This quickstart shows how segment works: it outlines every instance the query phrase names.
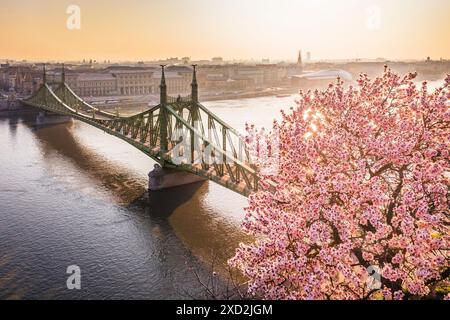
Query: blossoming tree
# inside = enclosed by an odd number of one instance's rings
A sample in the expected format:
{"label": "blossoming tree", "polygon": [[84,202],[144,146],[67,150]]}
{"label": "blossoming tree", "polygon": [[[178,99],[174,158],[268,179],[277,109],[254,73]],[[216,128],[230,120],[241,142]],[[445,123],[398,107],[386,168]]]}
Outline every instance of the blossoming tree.
{"label": "blossoming tree", "polygon": [[[371,80],[365,75],[360,76],[357,86],[345,88],[341,80],[322,92],[301,92],[297,106],[288,113],[282,112],[282,120],[274,123],[272,135],[276,132],[279,140],[278,153],[278,173],[260,177],[264,181],[272,180],[276,185],[275,191],[264,188],[250,196],[243,228],[257,239],[254,243],[241,245],[229,263],[241,270],[249,280],[249,292],[258,296],[270,299],[399,299],[436,294],[436,284],[445,282],[449,276],[450,222],[450,75],[441,87],[430,93],[425,82],[418,89],[413,81],[415,73],[402,78],[387,68],[381,77]],[[252,136],[270,143],[274,138],[267,133]]]}

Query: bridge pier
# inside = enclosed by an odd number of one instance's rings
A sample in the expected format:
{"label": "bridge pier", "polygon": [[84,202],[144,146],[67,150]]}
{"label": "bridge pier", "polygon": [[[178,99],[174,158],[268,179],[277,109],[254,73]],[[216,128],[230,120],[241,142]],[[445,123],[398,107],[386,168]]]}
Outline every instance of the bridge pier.
{"label": "bridge pier", "polygon": [[204,178],[188,172],[180,171],[174,169],[168,168],[162,168],[159,164],[155,164],[153,170],[148,174],[149,178],[148,191],[155,191],[187,184],[208,180]]}
{"label": "bridge pier", "polygon": [[41,111],[36,117],[36,124],[39,125],[43,125],[56,124],[69,122],[73,121],[72,117],[68,116],[65,116],[54,114],[43,112]]}

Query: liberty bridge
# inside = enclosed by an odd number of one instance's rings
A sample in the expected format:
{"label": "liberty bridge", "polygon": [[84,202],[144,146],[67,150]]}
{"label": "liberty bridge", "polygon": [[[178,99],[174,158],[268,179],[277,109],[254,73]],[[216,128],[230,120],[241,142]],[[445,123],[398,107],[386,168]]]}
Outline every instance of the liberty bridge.
{"label": "liberty bridge", "polygon": [[193,73],[190,96],[168,97],[163,64],[161,67],[160,100],[158,104],[143,112],[130,116],[121,116],[118,111],[111,113],[92,106],[76,94],[65,81],[65,73],[63,64],[60,83],[47,83],[45,65],[42,85],[32,96],[21,101],[27,105],[37,108],[45,113],[71,117],[98,128],[125,141],[141,151],[157,162],[153,171],[149,172],[149,190],[157,190],[203,180],[210,180],[240,194],[247,196],[258,189],[260,185],[256,168],[251,161],[248,147],[236,130],[227,124],[200,103],[198,97],[198,86],[196,74],[196,65],[193,65]]}

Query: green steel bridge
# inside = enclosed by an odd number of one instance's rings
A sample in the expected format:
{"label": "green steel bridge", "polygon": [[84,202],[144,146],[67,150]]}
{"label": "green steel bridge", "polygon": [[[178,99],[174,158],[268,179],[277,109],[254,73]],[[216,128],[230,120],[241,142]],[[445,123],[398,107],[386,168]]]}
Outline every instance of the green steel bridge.
{"label": "green steel bridge", "polygon": [[53,114],[68,116],[98,128],[125,141],[143,152],[163,167],[191,173],[219,184],[229,189],[246,196],[257,190],[260,184],[255,166],[251,164],[248,147],[235,129],[231,127],[198,102],[198,85],[196,77],[196,69],[194,64],[193,69],[192,90],[190,95],[185,97],[168,97],[163,65],[160,87],[160,103],[143,112],[130,116],[122,116],[117,112],[113,113],[104,111],[87,103],[81,98],[67,85],[65,78],[64,65],[62,71],[61,82],[54,84],[48,84],[44,67],[44,80],[42,86],[30,97],[22,101],[25,104]]}

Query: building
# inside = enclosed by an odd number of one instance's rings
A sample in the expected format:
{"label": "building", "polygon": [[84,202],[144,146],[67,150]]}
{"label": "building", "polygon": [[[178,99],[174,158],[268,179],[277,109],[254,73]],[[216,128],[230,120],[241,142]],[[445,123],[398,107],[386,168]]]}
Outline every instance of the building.
{"label": "building", "polygon": [[257,67],[263,70],[263,84],[266,86],[276,85],[280,84],[281,80],[279,71],[279,67],[275,64],[262,64],[264,65],[260,65]]}
{"label": "building", "polygon": [[241,77],[237,76],[232,78],[222,75],[208,75],[205,80],[204,84],[207,89],[211,91],[240,91],[250,88],[248,87],[253,87],[254,84],[252,79],[248,77]]}
{"label": "building", "polygon": [[232,67],[230,71],[230,77],[233,78],[247,78],[251,79],[252,86],[258,88],[262,88],[265,84],[265,69],[263,65],[257,66],[237,65],[233,67]]}
{"label": "building", "polygon": [[[173,95],[177,94],[184,95],[190,93],[191,89],[192,73],[192,69],[188,67],[182,66],[170,66],[165,68],[165,76],[168,94],[172,94]],[[161,79],[161,72],[159,71],[153,74],[154,92],[159,94],[159,86]]]}
{"label": "building", "polygon": [[122,66],[118,67],[114,66],[115,67],[108,67],[105,71],[115,78],[116,82],[117,94],[120,95],[141,95],[150,94],[155,92],[155,86],[153,76],[156,70],[155,68],[139,67],[134,67]]}
{"label": "building", "polygon": [[36,90],[37,90],[42,83],[42,74],[36,70],[32,66],[26,65],[15,65],[17,66],[4,65],[0,70],[0,88],[5,91],[13,91],[19,94],[23,95],[27,95],[31,94]]}
{"label": "building", "polygon": [[[104,66],[88,64],[80,64],[66,65],[65,72],[65,79],[69,86],[80,96],[98,97],[103,96],[134,96],[159,94],[159,88],[161,77],[161,68],[157,65],[148,65],[139,63],[131,65],[114,65]],[[209,62],[197,70],[197,82],[204,92],[211,91],[232,91],[255,90],[276,86],[290,86],[292,76],[301,74],[298,63],[271,63],[267,60],[263,63],[253,64],[231,63],[223,63],[223,58],[217,57],[215,65]],[[43,80],[42,64],[3,65],[0,69],[0,86],[3,90],[12,91],[25,95],[30,94],[38,89]],[[165,71],[168,93],[172,95],[185,95],[191,91],[192,67],[185,64],[189,57],[184,57],[183,62],[167,66]],[[47,65],[47,81],[51,83],[57,83],[61,81],[62,64]],[[179,62],[179,58],[172,58],[165,61],[173,60]],[[301,63],[301,52],[298,57]]]}
{"label": "building", "polygon": [[211,59],[212,63],[218,64],[222,64],[224,62],[222,57],[214,57]]}
{"label": "building", "polygon": [[336,70],[323,70],[314,72],[310,72],[298,75],[291,76],[291,84],[293,87],[306,88],[316,88],[325,87],[329,84],[335,82],[338,77],[345,82],[349,82],[353,79],[352,75],[348,72],[340,69]]}
{"label": "building", "polygon": [[118,94],[117,85],[117,78],[110,74],[80,74],[73,80],[68,80],[69,85],[78,95],[83,96],[103,96],[114,95]]}

